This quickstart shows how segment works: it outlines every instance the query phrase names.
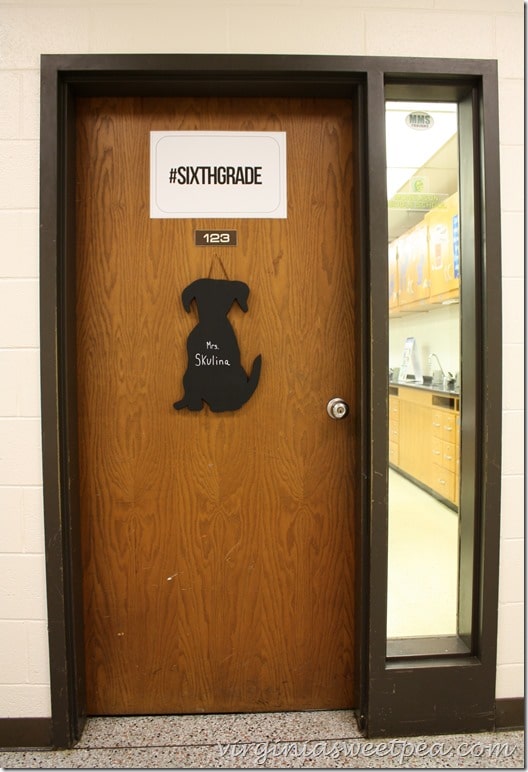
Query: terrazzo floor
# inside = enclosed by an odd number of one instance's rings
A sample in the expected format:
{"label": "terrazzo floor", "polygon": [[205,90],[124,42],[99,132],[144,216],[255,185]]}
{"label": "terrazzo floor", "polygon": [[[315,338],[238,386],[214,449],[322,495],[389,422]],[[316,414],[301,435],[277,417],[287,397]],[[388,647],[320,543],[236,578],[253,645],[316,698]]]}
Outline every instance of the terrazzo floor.
{"label": "terrazzo floor", "polygon": [[367,740],[360,735],[353,711],[346,710],[290,713],[146,717],[89,718],[81,739],[74,749],[66,751],[20,751],[0,752],[0,768],[79,769],[128,769],[299,768],[524,768],[524,732],[506,731],[473,735],[453,735]]}

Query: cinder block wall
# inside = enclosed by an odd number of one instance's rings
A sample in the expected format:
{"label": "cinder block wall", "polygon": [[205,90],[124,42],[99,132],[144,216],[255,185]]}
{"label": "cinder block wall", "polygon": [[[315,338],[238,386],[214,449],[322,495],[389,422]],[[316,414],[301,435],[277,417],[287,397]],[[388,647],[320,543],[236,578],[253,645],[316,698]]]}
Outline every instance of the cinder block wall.
{"label": "cinder block wall", "polygon": [[503,481],[497,696],[503,698],[523,695],[523,555],[524,392],[523,377],[524,158],[523,5],[519,0],[245,0],[57,0],[8,0],[0,3],[0,568],[0,717],[46,717],[50,715],[49,665],[47,637],[42,500],[39,383],[38,274],[39,87],[40,53],[255,53],[380,55],[498,59],[500,80],[502,225],[503,234],[504,369]]}

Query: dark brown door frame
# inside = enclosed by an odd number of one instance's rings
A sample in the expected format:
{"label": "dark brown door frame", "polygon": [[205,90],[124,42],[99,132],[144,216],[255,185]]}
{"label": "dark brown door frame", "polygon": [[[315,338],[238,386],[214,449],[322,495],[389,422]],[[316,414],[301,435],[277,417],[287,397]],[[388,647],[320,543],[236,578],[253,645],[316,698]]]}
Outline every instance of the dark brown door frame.
{"label": "dark brown door frame", "polygon": [[[361,285],[362,501],[358,587],[360,672],[359,724],[366,735],[374,736],[483,730],[494,727],[501,449],[501,355],[499,150],[496,62],[475,60],[404,59],[375,57],[215,55],[49,55],[42,57],[41,105],[41,351],[43,469],[52,713],[52,742],[55,747],[70,747],[81,734],[85,716],[77,458],[75,348],[75,100],[81,95],[206,96],[336,96],[354,99],[358,114],[360,271]],[[464,399],[471,403],[468,448],[462,493],[475,515],[470,530],[471,576],[465,580],[471,588],[470,614],[473,625],[466,656],[408,658],[403,661],[386,659],[387,465],[387,238],[384,111],[387,88],[398,98],[427,99],[432,86],[447,99],[457,99],[469,117],[464,123],[473,152],[469,167],[461,172],[473,206],[463,238],[470,259],[473,290],[467,293],[467,309],[475,319],[466,375]]]}

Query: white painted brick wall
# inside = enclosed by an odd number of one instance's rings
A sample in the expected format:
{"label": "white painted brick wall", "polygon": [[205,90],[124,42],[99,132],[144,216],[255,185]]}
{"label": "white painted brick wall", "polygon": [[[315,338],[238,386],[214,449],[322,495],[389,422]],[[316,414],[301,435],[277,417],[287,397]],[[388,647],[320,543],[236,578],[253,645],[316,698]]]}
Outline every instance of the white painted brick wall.
{"label": "white painted brick wall", "polygon": [[53,0],[0,1],[0,295],[0,716],[50,716],[40,452],[38,330],[38,189],[39,73],[40,53],[81,53],[203,52],[377,55],[495,58],[499,59],[501,127],[501,173],[504,298],[504,401],[502,517],[497,690],[497,697],[520,696],[523,692],[524,483],[523,436],[523,287],[524,255],[523,148],[524,46],[523,3],[519,0],[170,0]]}
{"label": "white painted brick wall", "polygon": [[524,100],[523,26],[517,12],[511,14],[499,13],[495,19],[496,57],[499,62],[500,91],[499,95],[502,227],[503,321],[503,450],[500,566],[497,695],[501,697],[513,697],[523,693],[524,673],[524,390],[524,329],[523,310],[524,286],[524,116],[519,109]]}

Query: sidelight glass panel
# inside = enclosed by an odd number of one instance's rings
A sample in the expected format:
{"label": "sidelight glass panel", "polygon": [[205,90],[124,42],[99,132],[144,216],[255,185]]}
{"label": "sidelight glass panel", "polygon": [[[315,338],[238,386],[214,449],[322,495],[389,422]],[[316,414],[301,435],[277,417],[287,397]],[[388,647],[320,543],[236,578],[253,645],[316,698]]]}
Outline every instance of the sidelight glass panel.
{"label": "sidelight glass panel", "polygon": [[[460,317],[461,261],[459,231],[459,200],[458,111],[455,103],[395,102],[386,103],[388,223],[389,329],[388,393],[389,399],[389,517],[387,638],[389,654],[445,653],[446,636],[457,636],[459,553],[460,430],[461,391],[460,386]],[[423,638],[421,649],[415,642]]]}

